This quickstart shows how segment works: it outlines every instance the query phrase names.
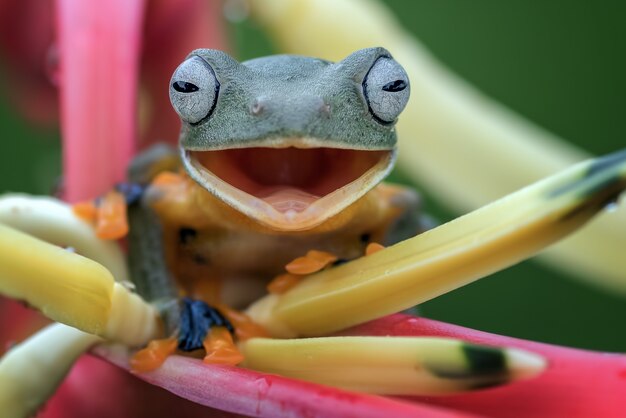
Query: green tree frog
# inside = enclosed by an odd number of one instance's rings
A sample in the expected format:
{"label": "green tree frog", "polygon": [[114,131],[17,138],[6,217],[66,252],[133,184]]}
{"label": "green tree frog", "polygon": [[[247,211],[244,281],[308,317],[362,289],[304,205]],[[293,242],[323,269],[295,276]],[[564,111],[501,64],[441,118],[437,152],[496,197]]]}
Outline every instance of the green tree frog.
{"label": "green tree frog", "polygon": [[[242,308],[265,293],[268,282],[275,278],[291,278],[363,256],[370,243],[391,244],[425,229],[418,212],[419,199],[412,190],[380,183],[393,167],[396,151],[395,122],[409,99],[410,85],[406,72],[383,47],[357,51],[338,63],[307,57],[283,55],[266,57],[239,63],[224,52],[204,49],[193,51],[175,71],[170,82],[170,99],[182,122],[178,159],[162,150],[153,150],[138,158],[130,172],[130,178],[139,183],[151,181],[141,200],[129,207],[131,265],[140,295],[161,305],[167,327],[178,334],[179,348],[190,350],[200,348],[208,328],[216,324],[232,326],[222,315],[227,308],[212,310],[215,306]],[[182,308],[178,297],[185,296]]]}

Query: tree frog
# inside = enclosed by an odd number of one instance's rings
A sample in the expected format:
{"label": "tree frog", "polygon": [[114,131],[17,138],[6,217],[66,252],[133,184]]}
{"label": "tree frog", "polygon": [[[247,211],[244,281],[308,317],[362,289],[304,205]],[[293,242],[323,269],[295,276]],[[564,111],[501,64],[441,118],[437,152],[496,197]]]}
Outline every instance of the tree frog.
{"label": "tree frog", "polygon": [[[381,183],[393,167],[396,154],[395,122],[409,99],[410,85],[406,72],[384,48],[369,48],[355,52],[340,62],[290,55],[264,57],[240,63],[222,51],[202,49],[193,51],[174,72],[169,86],[171,103],[183,122],[177,159],[159,149],[139,157],[129,172],[132,180],[139,183],[151,181],[140,199],[129,207],[131,267],[140,295],[162,304],[166,325],[178,334],[179,349],[199,349],[211,325],[231,326],[222,309],[212,310],[216,305],[241,308],[265,293],[268,282],[287,273],[284,267],[296,258],[293,277],[361,257],[370,243],[391,244],[420,232],[426,225],[418,212],[419,198],[413,190]],[[178,297],[187,297],[181,307]]]}

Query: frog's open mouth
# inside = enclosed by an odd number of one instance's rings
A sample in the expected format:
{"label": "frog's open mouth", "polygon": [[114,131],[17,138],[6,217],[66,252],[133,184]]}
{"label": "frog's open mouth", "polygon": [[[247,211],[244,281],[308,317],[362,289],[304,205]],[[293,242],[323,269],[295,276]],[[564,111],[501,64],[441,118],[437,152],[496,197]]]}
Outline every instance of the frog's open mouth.
{"label": "frog's open mouth", "polygon": [[393,165],[394,151],[390,150],[371,151],[323,147],[303,148],[289,146],[279,148],[257,147],[204,151],[183,151],[183,159],[191,176],[208,190],[230,205],[249,216],[275,229],[284,230],[302,230],[312,228],[340,211],[355,201],[377,184],[387,174]]}

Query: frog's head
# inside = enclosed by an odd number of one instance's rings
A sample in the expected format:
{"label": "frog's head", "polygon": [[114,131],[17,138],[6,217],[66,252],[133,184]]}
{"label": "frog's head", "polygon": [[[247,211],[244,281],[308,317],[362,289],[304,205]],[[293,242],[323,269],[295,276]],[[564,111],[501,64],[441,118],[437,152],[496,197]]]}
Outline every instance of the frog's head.
{"label": "frog's head", "polygon": [[204,49],[193,51],[174,73],[170,83],[170,99],[183,124],[180,143],[184,165],[190,176],[207,190],[231,206],[253,219],[276,230],[291,231],[310,229],[340,212],[368,192],[391,171],[395,158],[396,135],[394,126],[409,97],[409,81],[403,69],[384,48],[371,48],[358,51],[337,63],[306,57],[281,55],[261,58],[239,63],[223,52]]}

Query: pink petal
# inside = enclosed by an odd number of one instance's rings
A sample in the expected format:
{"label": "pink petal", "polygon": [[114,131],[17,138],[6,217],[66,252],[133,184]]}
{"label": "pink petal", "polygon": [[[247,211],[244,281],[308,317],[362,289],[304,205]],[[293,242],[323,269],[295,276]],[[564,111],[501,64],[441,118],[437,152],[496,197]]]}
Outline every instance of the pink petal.
{"label": "pink petal", "polygon": [[550,364],[548,370],[537,378],[492,389],[478,391],[463,395],[432,398],[412,398],[418,401],[489,416],[508,417],[563,417],[572,418],[599,417],[608,418],[625,416],[626,404],[626,355],[601,353],[562,347],[495,335],[426,319],[397,314],[380,319],[354,328],[340,334],[343,335],[360,335],[449,336],[472,342],[498,346],[516,347],[539,353],[547,358]]}
{"label": "pink petal", "polygon": [[158,141],[165,141],[173,144],[177,143],[181,124],[179,118],[170,105],[168,94],[169,81],[174,70],[193,49],[202,48],[224,49],[226,44],[222,16],[222,3],[218,1],[194,0],[153,0],[148,4],[144,34],[144,47],[141,66],[142,96],[142,130],[140,148],[144,148]]}
{"label": "pink petal", "polygon": [[52,399],[45,406],[39,418],[113,418],[204,417],[231,417],[235,415],[186,401],[160,388],[147,384],[128,373],[102,360],[92,356],[83,356]]}
{"label": "pink petal", "polygon": [[13,300],[2,297],[0,297],[0,356],[12,345],[25,339],[44,326],[51,322],[38,312],[28,308],[21,304]]}
{"label": "pink petal", "polygon": [[53,59],[53,0],[26,1],[22,0],[1,0],[0,5],[0,61],[5,78],[2,82],[2,93],[6,92],[22,113],[31,120],[40,123],[54,123],[57,118],[57,91],[49,78]]}
{"label": "pink petal", "polygon": [[60,61],[59,73],[62,131],[64,153],[65,197],[71,201],[90,198],[109,189],[113,183],[124,179],[127,166],[133,154],[137,114],[137,85],[141,28],[144,6],[144,0],[111,0],[103,1],[57,0],[57,21]]}

